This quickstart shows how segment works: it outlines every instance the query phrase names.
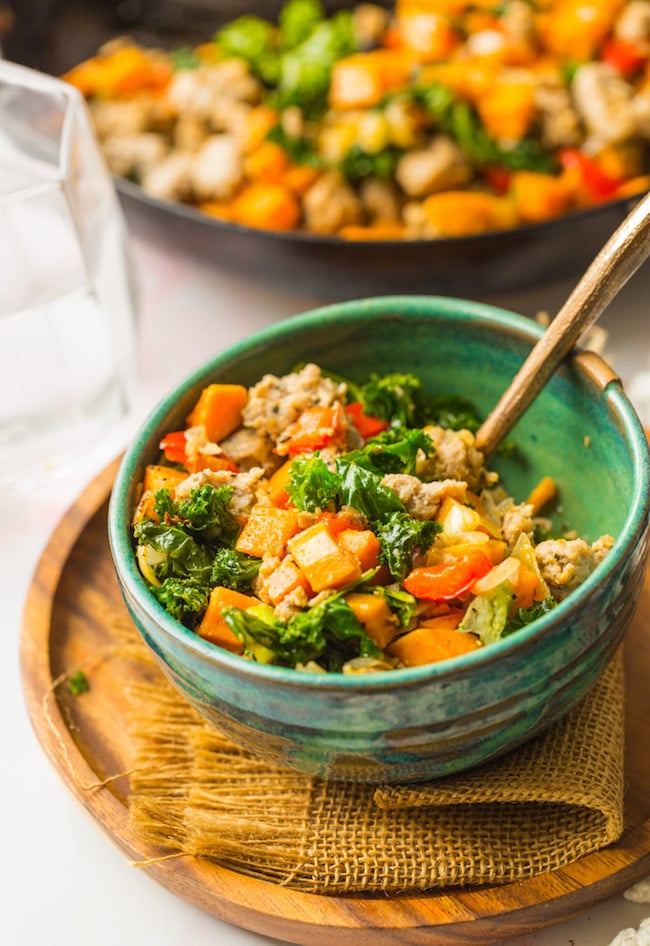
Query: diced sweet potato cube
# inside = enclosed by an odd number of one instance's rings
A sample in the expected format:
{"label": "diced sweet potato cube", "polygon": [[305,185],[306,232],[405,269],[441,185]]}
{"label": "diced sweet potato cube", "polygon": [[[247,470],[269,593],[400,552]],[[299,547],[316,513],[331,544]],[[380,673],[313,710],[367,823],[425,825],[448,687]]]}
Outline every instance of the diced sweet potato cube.
{"label": "diced sweet potato cube", "polygon": [[330,534],[338,540],[339,536],[344,530],[359,529],[359,516],[355,514],[353,510],[341,510],[337,512],[323,511],[318,514],[316,521],[321,522],[325,524]]}
{"label": "diced sweet potato cube", "polygon": [[268,483],[268,494],[273,505],[283,508],[288,504],[290,498],[286,488],[290,481],[290,473],[292,460],[287,460],[270,476]]}
{"label": "diced sweet potato cube", "polygon": [[241,385],[225,384],[210,384],[204,388],[195,406],[187,418],[188,426],[204,426],[209,440],[213,442],[219,442],[231,433],[240,425],[243,408],[247,400],[247,389]]}
{"label": "diced sweet potato cube", "polygon": [[288,543],[288,547],[294,559],[305,576],[312,589],[316,592],[331,588],[339,588],[358,579],[361,575],[361,567],[358,561],[351,553],[340,547],[323,522],[319,522],[294,536]]}
{"label": "diced sweet potato cube", "polygon": [[243,653],[244,648],[242,644],[223,619],[222,612],[225,607],[233,607],[246,610],[260,603],[258,599],[218,585],[212,591],[207,609],[196,631],[199,636],[232,652],[238,654]]}
{"label": "diced sweet potato cube", "polygon": [[154,492],[160,489],[165,488],[172,490],[188,476],[187,472],[160,465],[149,464],[145,469],[143,481],[143,492],[149,491]]}
{"label": "diced sweet potato cube", "polygon": [[426,627],[441,630],[455,630],[460,623],[465,613],[464,609],[455,608],[447,613],[423,619],[420,623],[420,627]]}
{"label": "diced sweet potato cube", "polygon": [[336,62],[332,71],[329,95],[330,106],[338,110],[365,108],[378,104],[389,91],[399,88],[406,83],[414,61],[413,54],[400,50],[377,49],[359,54],[353,54]]}
{"label": "diced sweet potato cube", "polygon": [[283,557],[288,540],[298,532],[298,523],[296,510],[283,509],[270,505],[258,503],[253,509],[237,541],[236,550],[259,558],[265,555]]}
{"label": "diced sweet potato cube", "polygon": [[196,459],[190,462],[189,467],[192,473],[207,469],[215,471],[227,470],[231,472],[239,472],[237,465],[224,454],[209,455],[209,454],[197,453]]}
{"label": "diced sweet potato cube", "polygon": [[535,601],[545,596],[540,593],[540,583],[538,575],[531,569],[522,563],[515,588],[515,600],[513,608],[515,611],[520,608],[526,609],[532,607]]}
{"label": "diced sweet potato cube", "polygon": [[379,561],[380,544],[376,535],[370,530],[345,529],[338,534],[337,539],[339,546],[354,555],[359,562],[363,571],[378,567]]}
{"label": "diced sweet potato cube", "polygon": [[350,607],[370,638],[382,649],[388,645],[395,635],[398,627],[397,621],[391,611],[385,598],[379,595],[359,593],[351,593],[345,596],[345,600]]}
{"label": "diced sweet potato cube", "polygon": [[476,191],[456,191],[449,190],[432,194],[425,198],[422,205],[429,222],[439,237],[457,237],[471,235],[497,229],[503,229],[515,226],[518,221],[516,208],[509,198]]}
{"label": "diced sweet potato cube", "polygon": [[150,465],[146,466],[142,484],[143,490],[133,517],[134,523],[144,518],[148,518],[158,522],[158,518],[155,508],[155,492],[166,487],[171,491],[187,476],[186,472],[177,470],[163,465]]}
{"label": "diced sweet potato cube", "polygon": [[475,650],[481,646],[481,642],[475,635],[442,627],[422,626],[400,637],[389,646],[388,650],[391,655],[398,658],[407,666],[419,666],[451,658]]}

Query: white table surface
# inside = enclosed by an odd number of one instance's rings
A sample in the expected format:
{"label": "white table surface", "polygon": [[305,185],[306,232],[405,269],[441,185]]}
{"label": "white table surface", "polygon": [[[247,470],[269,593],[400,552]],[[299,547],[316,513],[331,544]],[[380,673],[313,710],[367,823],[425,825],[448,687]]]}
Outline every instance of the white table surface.
{"label": "white table surface", "polygon": [[[139,397],[132,414],[89,452],[83,466],[64,479],[53,479],[23,496],[0,495],[0,599],[3,617],[0,639],[0,717],[2,724],[4,759],[0,790],[3,824],[0,833],[4,862],[0,918],[0,943],[15,946],[38,944],[53,946],[255,946],[276,941],[224,923],[179,900],[140,870],[131,865],[66,789],[35,738],[24,707],[18,662],[18,642],[24,600],[35,565],[54,526],[88,481],[126,445],[135,426],[169,387],[209,356],[261,328],[327,300],[293,296],[241,281],[188,257],[161,237],[146,242],[131,220],[132,247],[140,290],[139,325]],[[608,331],[607,356],[626,383],[650,367],[650,267],[647,263],[617,298],[599,323]],[[515,946],[607,946],[623,929],[636,929],[650,913],[650,903],[633,903],[621,894],[580,917],[508,942]],[[488,300],[532,316],[541,309],[553,312],[572,286],[572,282]],[[650,403],[636,403],[650,423]]]}

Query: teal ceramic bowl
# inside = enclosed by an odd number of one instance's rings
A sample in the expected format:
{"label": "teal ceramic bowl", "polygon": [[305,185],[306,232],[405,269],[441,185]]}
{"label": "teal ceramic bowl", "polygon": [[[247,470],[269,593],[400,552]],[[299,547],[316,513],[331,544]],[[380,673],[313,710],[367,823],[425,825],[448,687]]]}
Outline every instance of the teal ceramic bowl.
{"label": "teal ceramic bowl", "polygon": [[391,783],[431,779],[476,766],[530,739],[567,713],[589,691],[620,644],[635,607],[645,572],[649,514],[649,457],[644,431],[618,380],[597,357],[577,356],[558,371],[512,433],[524,458],[494,462],[510,494],[520,502],[544,473],[553,476],[560,484],[563,518],[590,542],[606,531],[616,538],[612,551],[581,587],[545,617],[495,645],[437,664],[368,675],[306,673],[254,663],[207,643],[172,619],[149,593],[135,563],[129,527],[145,465],[156,460],[161,434],[179,427],[204,385],[213,381],[253,384],[266,372],[284,374],[306,359],[360,381],[373,372],[408,370],[421,376],[430,392],[463,393],[485,416],[492,408],[541,333],[539,326],[523,317],[485,305],[454,299],[412,296],[371,299],[330,306],[284,321],[215,357],[171,391],[147,419],[123,459],[112,494],[109,516],[110,544],[120,586],[132,618],[170,680],[190,703],[233,741],[274,762],[328,778]]}

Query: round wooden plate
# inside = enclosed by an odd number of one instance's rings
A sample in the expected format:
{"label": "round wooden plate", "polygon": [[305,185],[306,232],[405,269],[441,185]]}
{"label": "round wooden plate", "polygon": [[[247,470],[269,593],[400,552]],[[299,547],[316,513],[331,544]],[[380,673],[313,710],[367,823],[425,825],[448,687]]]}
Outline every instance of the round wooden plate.
{"label": "round wooden plate", "polygon": [[[625,831],[618,843],[583,858],[562,869],[509,885],[437,891],[413,896],[337,897],[306,894],[244,876],[203,859],[187,857],[159,861],[144,868],[169,891],[223,920],[265,935],[305,945],[327,942],[333,933],[339,946],[365,946],[395,942],[445,945],[498,943],[569,918],[628,887],[650,873],[650,755],[647,748],[647,723],[650,711],[650,574],[625,645],[627,678]],[[72,668],[86,666],[111,644],[110,623],[126,614],[114,574],[106,533],[107,504],[117,460],[93,481],[60,522],[39,563],[27,598],[21,641],[22,678],[28,711],[42,747],[67,785],[129,859],[142,862],[168,853],[145,843],[131,832],[128,822],[128,778],[120,778],[95,791],[90,786],[128,768],[128,750],[124,722],[123,684],[137,672],[132,661],[108,659],[93,669],[91,690],[80,699],[72,697],[63,685],[53,690],[53,681]]]}

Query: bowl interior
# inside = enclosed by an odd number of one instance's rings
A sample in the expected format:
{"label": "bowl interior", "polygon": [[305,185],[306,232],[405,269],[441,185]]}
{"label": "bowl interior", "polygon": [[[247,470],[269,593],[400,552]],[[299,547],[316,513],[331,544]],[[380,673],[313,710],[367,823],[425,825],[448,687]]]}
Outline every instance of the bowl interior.
{"label": "bowl interior", "polygon": [[[213,358],[169,394],[150,415],[123,460],[114,489],[110,515],[111,544],[118,571],[141,601],[149,597],[131,553],[129,526],[145,464],[156,460],[161,435],[182,425],[204,384],[214,381],[251,385],[267,373],[284,374],[307,360],[359,382],[376,372],[405,371],[419,375],[430,393],[459,394],[473,402],[483,417],[496,403],[543,330],[532,321],[493,307],[457,299],[409,296],[368,299],[329,306],[283,321]],[[555,525],[574,528],[590,542],[607,532],[618,540],[604,567],[610,573],[647,518],[648,471],[647,448],[640,423],[617,382],[603,389],[581,368],[568,362],[558,371],[510,435],[517,448],[510,456],[496,455],[493,463],[510,495],[520,503],[544,474],[556,478],[560,491],[560,506]],[[593,575],[576,594],[587,593]],[[168,630],[174,622],[162,618]]]}

